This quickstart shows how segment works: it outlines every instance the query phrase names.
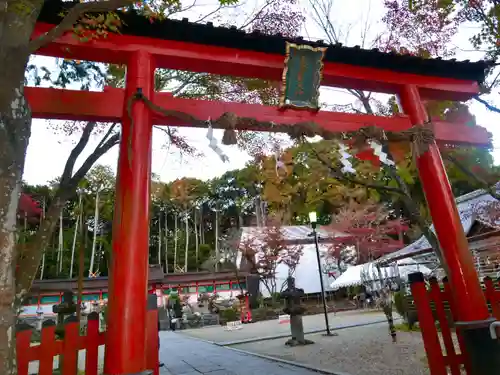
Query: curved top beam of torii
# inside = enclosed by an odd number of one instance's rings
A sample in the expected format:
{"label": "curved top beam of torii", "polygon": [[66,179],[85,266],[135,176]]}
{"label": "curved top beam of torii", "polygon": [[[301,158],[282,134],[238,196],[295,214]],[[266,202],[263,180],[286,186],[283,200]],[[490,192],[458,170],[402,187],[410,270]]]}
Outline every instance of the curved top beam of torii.
{"label": "curved top beam of torii", "polygon": [[[465,100],[478,93],[478,83],[484,81],[485,71],[492,63],[484,61],[474,62],[423,58],[416,56],[382,52],[376,49],[367,50],[359,47],[346,47],[339,43],[329,45],[321,41],[311,41],[300,38],[286,38],[281,35],[269,35],[254,31],[250,33],[236,28],[216,27],[210,23],[205,24],[173,19],[150,20],[129,10],[128,12],[118,12],[122,23],[119,34],[111,33],[105,38],[79,43],[75,35],[66,35],[37,53],[60,57],[123,64],[127,64],[130,53],[140,49],[153,55],[156,59],[157,67],[236,76],[260,78],[279,81],[282,77],[283,63],[286,50],[286,42],[309,45],[313,47],[326,47],[322,85],[389,93],[396,93],[401,85],[418,85],[423,99]],[[46,0],[39,16],[33,37],[42,35],[61,22],[64,11],[76,5],[79,1]]]}
{"label": "curved top beam of torii", "polygon": [[[172,69],[240,77],[256,78],[281,81],[285,55],[184,42],[131,35],[123,35],[110,33],[107,37],[82,43],[72,33],[68,33],[51,44],[38,50],[37,54],[49,56],[117,64],[126,64],[131,54],[139,49],[154,55],[157,68]],[[478,81],[410,73],[350,64],[329,62],[325,61],[323,72],[322,85],[392,94],[397,93],[403,84],[418,85],[423,99],[466,100],[479,93]],[[38,22],[33,33],[34,38],[47,32],[56,25]]]}

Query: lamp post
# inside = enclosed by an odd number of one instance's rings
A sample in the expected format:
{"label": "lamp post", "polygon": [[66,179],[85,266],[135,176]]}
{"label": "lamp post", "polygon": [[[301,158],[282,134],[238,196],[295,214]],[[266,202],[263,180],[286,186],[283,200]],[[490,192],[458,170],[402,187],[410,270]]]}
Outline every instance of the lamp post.
{"label": "lamp post", "polygon": [[329,323],[327,306],[325,289],[324,288],[323,277],[321,267],[320,255],[319,248],[318,237],[316,229],[317,223],[317,216],[316,212],[309,212],[309,219],[313,232],[316,254],[318,266],[318,272],[320,283],[322,298],[324,314],[326,329],[326,336],[335,336],[331,333]]}

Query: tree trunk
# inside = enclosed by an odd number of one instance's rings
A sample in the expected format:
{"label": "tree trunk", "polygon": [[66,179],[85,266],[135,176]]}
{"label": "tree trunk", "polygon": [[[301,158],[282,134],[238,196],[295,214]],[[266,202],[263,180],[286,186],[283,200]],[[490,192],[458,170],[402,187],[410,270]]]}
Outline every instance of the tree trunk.
{"label": "tree trunk", "polygon": [[[4,169],[4,162],[6,158],[1,158],[0,170],[9,172],[1,174],[0,181],[0,374],[15,374],[15,336],[14,328],[15,322],[15,289],[14,274],[16,255],[17,257],[15,245],[16,215],[20,191],[21,191],[21,178],[22,174],[15,171],[23,168],[12,164]],[[0,140],[2,144],[4,140]],[[4,153],[2,149],[0,153]]]}
{"label": "tree trunk", "polygon": [[77,302],[77,318],[78,322],[81,322],[81,309],[83,289],[83,285],[85,262],[85,253],[87,237],[86,234],[86,229],[84,225],[86,218],[82,209],[81,215],[80,230],[80,240],[79,249],[78,274],[78,278],[77,285],[78,283]]}
{"label": "tree trunk", "polygon": [[260,198],[258,197],[256,197],[255,204],[255,209],[256,225],[257,227],[261,227],[261,221],[260,216],[261,218],[260,211],[260,206],[261,208],[260,202]]}
{"label": "tree trunk", "polygon": [[200,209],[200,236],[201,244],[206,244],[205,239],[204,219],[203,216],[203,204]]}
{"label": "tree trunk", "polygon": [[185,251],[184,268],[184,272],[188,272],[188,261],[189,241],[189,212],[187,209],[186,212],[187,215],[185,219],[185,232],[186,230],[185,239]]}
{"label": "tree trunk", "polygon": [[69,278],[72,279],[73,275],[74,262],[74,258],[76,247],[78,231],[79,221],[80,221],[80,217],[78,216],[76,219],[74,233],[72,247],[71,260],[70,267],[70,271]]}
{"label": "tree trunk", "polygon": [[[46,256],[45,251],[46,249],[44,248],[39,249],[43,252],[42,257],[42,263],[40,267],[40,280],[43,280],[45,265],[45,258]],[[45,202],[45,198],[43,198],[42,207],[42,212],[40,217],[39,228],[40,228],[45,218],[46,206]]]}
{"label": "tree trunk", "polygon": [[195,251],[196,265],[196,269],[198,272],[199,256],[199,246],[198,227],[198,220],[197,218],[198,214],[198,210],[196,207],[194,210],[194,223],[195,243]]}
{"label": "tree trunk", "polygon": [[24,297],[29,291],[41,261],[42,255],[42,251],[34,251],[37,249],[43,249],[47,247],[51,236],[53,234],[59,220],[59,214],[63,208],[68,198],[66,195],[62,197],[56,197],[49,208],[45,218],[35,236],[27,245],[26,253],[33,254],[30,259],[22,258],[19,260],[20,264],[16,274],[16,286],[17,292],[20,297]]}
{"label": "tree trunk", "polygon": [[219,215],[218,213],[219,209],[219,205],[217,201],[216,203],[215,216],[215,236],[214,234],[215,240],[215,258],[216,256],[215,271],[217,272],[219,268],[218,266],[220,261],[219,256]]}
{"label": "tree trunk", "polygon": [[165,242],[164,247],[165,245],[165,273],[169,273],[168,266],[169,268],[168,257],[168,212],[166,207],[165,209],[165,219],[164,224],[165,238]]}
{"label": "tree trunk", "polygon": [[174,273],[176,272],[177,266],[177,250],[178,238],[177,240],[178,232],[178,216],[176,211],[174,214],[174,261],[173,265]]}
{"label": "tree trunk", "polygon": [[62,271],[62,266],[64,242],[63,223],[63,211],[62,209],[59,218],[59,226],[58,247],[58,254],[57,258],[58,262],[57,274],[59,275]]}
{"label": "tree trunk", "polygon": [[162,245],[162,236],[161,217],[161,211],[160,209],[158,220],[158,265],[162,266],[161,265],[162,263],[161,259]]}
{"label": "tree trunk", "polygon": [[69,277],[71,280],[73,276],[74,260],[75,253],[77,241],[78,230],[82,213],[82,196],[80,193],[79,195],[78,214],[76,219],[74,233],[72,247],[71,259],[70,268],[70,273]]}
{"label": "tree trunk", "polygon": [[29,140],[31,127],[31,112],[24,96],[24,72],[29,59],[29,52],[27,47],[42,1],[36,6],[28,1],[21,3],[23,11],[19,12],[12,2],[2,2],[4,6],[0,6],[0,375],[10,375],[16,373],[15,355],[15,332],[14,327],[17,307],[20,303],[21,296],[16,295],[15,284],[15,271],[17,258],[16,243],[16,219],[26,152]]}
{"label": "tree trunk", "polygon": [[96,193],[95,210],[94,221],[93,232],[94,230],[93,236],[93,240],[91,256],[90,262],[89,273],[89,277],[91,277],[94,272],[94,266],[95,254],[97,239],[97,235],[99,223],[99,188]]}
{"label": "tree trunk", "polygon": [[267,206],[266,202],[261,200],[261,214],[262,226],[266,226],[267,220],[266,211],[267,213]]}

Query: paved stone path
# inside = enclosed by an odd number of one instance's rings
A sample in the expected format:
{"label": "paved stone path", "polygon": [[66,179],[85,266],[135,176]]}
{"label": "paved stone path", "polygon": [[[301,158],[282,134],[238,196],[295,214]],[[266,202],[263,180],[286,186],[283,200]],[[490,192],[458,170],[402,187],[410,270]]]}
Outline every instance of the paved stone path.
{"label": "paved stone path", "polygon": [[169,332],[161,332],[160,360],[166,365],[160,371],[160,375],[198,375],[202,374],[207,375],[317,375],[317,372],[312,371],[281,363],[261,358],[204,342],[199,340],[193,339],[177,333]]}

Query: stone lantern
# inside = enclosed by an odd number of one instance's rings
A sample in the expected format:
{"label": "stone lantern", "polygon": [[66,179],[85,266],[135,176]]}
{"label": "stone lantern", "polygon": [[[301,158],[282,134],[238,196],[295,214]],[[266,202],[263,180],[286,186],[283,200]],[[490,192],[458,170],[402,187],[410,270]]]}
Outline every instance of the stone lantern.
{"label": "stone lantern", "polygon": [[286,342],[286,345],[293,346],[313,344],[313,341],[305,339],[303,325],[303,315],[306,309],[301,303],[301,298],[304,294],[304,290],[295,287],[295,279],[292,277],[287,277],[287,289],[281,293],[281,297],[285,299],[285,305],[284,312],[290,316],[291,339]]}
{"label": "stone lantern", "polygon": [[54,305],[52,309],[57,316],[56,334],[60,337],[64,337],[64,323],[66,318],[74,315],[77,310],[77,306],[74,301],[74,293],[68,289],[67,291],[63,292],[62,302],[58,305]]}

